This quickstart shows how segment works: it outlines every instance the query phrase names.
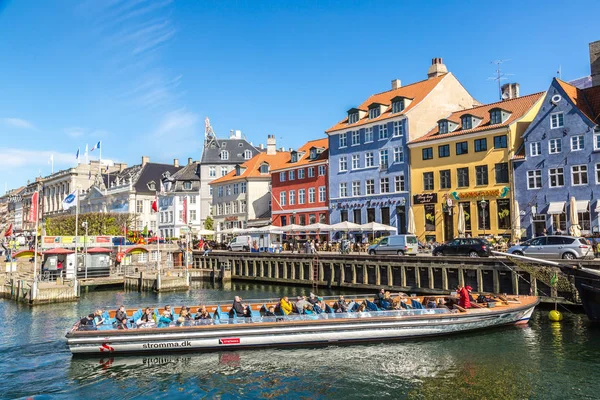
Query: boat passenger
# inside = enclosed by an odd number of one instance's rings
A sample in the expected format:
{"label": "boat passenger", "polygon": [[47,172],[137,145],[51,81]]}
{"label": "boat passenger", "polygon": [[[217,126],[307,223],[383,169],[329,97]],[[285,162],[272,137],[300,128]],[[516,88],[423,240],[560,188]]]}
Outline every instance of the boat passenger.
{"label": "boat passenger", "polygon": [[96,330],[96,328],[94,325],[94,314],[89,314],[88,316],[81,319],[79,323],[79,330]]}
{"label": "boat passenger", "polygon": [[272,317],[276,316],[275,313],[275,307],[271,305],[272,306],[269,306],[267,311],[265,312],[264,316],[268,317]]}
{"label": "boat passenger", "polygon": [[115,317],[117,324],[117,329],[128,329],[127,322],[127,318],[128,318],[126,313],[125,308],[122,304],[117,311],[115,315]]}
{"label": "boat passenger", "polygon": [[289,301],[288,296],[285,296],[280,299],[280,308],[284,315],[289,315],[293,310],[293,306],[291,302]]}
{"label": "boat passenger", "polygon": [[[393,309],[393,299],[391,298],[391,294],[389,291],[385,291],[387,292],[384,292],[383,298],[380,299],[379,303],[379,307],[385,310],[389,310]],[[378,297],[379,299],[379,295],[378,293]]]}
{"label": "boat passenger", "polygon": [[311,303],[307,301],[306,297],[304,296],[298,296],[296,304],[295,304],[298,311],[298,313],[302,314],[305,313],[305,310],[313,311],[313,307]]}
{"label": "boat passenger", "polygon": [[319,298],[313,293],[311,292],[307,301],[311,304],[312,308],[315,313],[319,314],[323,312],[323,307],[321,306]]}
{"label": "boat passenger", "polygon": [[170,305],[165,305],[163,312],[162,317],[169,319],[171,322],[175,319],[174,318]]}
{"label": "boat passenger", "polygon": [[381,307],[381,303],[384,299],[385,295],[385,289],[381,288],[383,289],[380,289],[379,293],[377,293],[376,297],[373,302],[374,303],[379,307]]}
{"label": "boat passenger", "polygon": [[435,309],[437,305],[435,299],[435,297],[428,297],[426,302],[425,303],[425,308],[430,309]]}
{"label": "boat passenger", "polygon": [[437,303],[436,308],[441,309],[449,309],[449,308],[446,304],[445,300],[443,298],[439,298]]}
{"label": "boat passenger", "polygon": [[183,318],[185,322],[190,321],[192,320],[192,316],[190,312],[189,311],[189,307],[185,307],[187,308],[182,308],[182,309],[180,313],[180,318]]}
{"label": "boat passenger", "polygon": [[466,309],[470,308],[470,297],[467,288],[462,286],[463,285],[458,285],[457,287],[457,291],[459,295],[460,299],[459,300],[459,306]]}
{"label": "boat passenger", "polygon": [[336,313],[338,313],[347,312],[348,308],[348,306],[345,300],[343,295],[340,295],[338,299],[339,300],[334,303],[334,307],[333,307]]}
{"label": "boat passenger", "polygon": [[95,311],[94,316],[94,324],[97,326],[104,324],[105,321],[103,317],[102,316],[102,310],[99,309]]}
{"label": "boat passenger", "polygon": [[[243,305],[242,302],[242,298],[239,296],[235,296],[234,299],[231,309],[229,312],[229,317],[232,318],[235,316],[240,317],[249,317],[251,316],[247,305]],[[234,315],[234,311],[235,309],[235,313]]]}
{"label": "boat passenger", "polygon": [[209,312],[207,311],[206,306],[202,306],[198,312],[196,313],[195,320],[208,320],[212,319]]}
{"label": "boat passenger", "polygon": [[470,286],[466,286],[465,289],[467,289],[469,297],[471,303],[475,303],[477,301],[473,298],[472,293],[472,287]]}

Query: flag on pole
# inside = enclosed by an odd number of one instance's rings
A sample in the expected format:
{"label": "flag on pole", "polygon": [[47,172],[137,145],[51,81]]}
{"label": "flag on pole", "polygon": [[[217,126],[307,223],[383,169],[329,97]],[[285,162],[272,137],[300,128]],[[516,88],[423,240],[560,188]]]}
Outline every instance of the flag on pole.
{"label": "flag on pole", "polygon": [[157,194],[156,192],[154,201],[152,203],[151,208],[153,212],[158,212],[158,192]]}
{"label": "flag on pole", "polygon": [[79,161],[80,152],[80,148],[79,147],[76,153],[76,160]]}
{"label": "flag on pole", "polygon": [[7,237],[12,236],[13,233],[12,224],[10,224],[4,233],[4,236]]}
{"label": "flag on pole", "polygon": [[183,203],[183,223],[186,224],[187,224],[187,197],[185,197]]}
{"label": "flag on pole", "polygon": [[48,164],[53,164],[54,160],[53,154],[51,154],[49,160],[48,159]]}
{"label": "flag on pole", "polygon": [[75,206],[76,206],[77,199],[78,193],[77,195],[77,190],[76,190],[66,196],[62,203],[63,207],[63,210],[67,210]]}
{"label": "flag on pole", "polygon": [[550,286],[552,287],[556,286],[556,285],[558,281],[558,276],[556,272],[554,272],[554,274],[550,280]]}
{"label": "flag on pole", "polygon": [[91,148],[90,152],[94,151],[96,149],[100,149],[101,147],[101,141],[98,141],[97,144],[96,144]]}
{"label": "flag on pole", "polygon": [[39,192],[37,191],[33,193],[31,200],[31,206],[29,212],[29,216],[28,220],[31,222],[37,222],[38,217],[39,213],[38,211],[39,201]]}

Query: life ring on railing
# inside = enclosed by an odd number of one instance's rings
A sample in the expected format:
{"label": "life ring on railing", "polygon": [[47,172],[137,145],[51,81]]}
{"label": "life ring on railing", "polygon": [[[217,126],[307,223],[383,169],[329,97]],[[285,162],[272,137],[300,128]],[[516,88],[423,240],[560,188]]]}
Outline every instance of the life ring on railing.
{"label": "life ring on railing", "polygon": [[116,261],[120,263],[120,261],[121,263],[124,257],[124,253],[120,252],[118,253],[117,253],[116,257]]}

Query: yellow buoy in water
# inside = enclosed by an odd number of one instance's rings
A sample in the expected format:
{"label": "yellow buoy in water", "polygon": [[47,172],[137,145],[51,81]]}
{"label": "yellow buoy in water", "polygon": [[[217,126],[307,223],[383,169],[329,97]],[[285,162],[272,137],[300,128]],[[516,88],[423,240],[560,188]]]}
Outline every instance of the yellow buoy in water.
{"label": "yellow buoy in water", "polygon": [[551,321],[556,322],[558,322],[562,320],[563,318],[562,314],[558,311],[557,310],[553,310],[549,312],[548,317]]}

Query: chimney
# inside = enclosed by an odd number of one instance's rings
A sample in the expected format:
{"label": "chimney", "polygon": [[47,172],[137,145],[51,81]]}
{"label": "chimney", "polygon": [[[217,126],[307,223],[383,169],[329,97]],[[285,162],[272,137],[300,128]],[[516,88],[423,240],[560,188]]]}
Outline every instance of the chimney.
{"label": "chimney", "polygon": [[148,163],[150,162],[150,158],[147,156],[142,156],[142,160],[141,165],[144,166]]}
{"label": "chimney", "polygon": [[520,97],[520,87],[518,83],[509,83],[502,85],[501,89],[502,97],[502,101],[506,100],[513,99]]}
{"label": "chimney", "polygon": [[242,138],[242,134],[241,130],[235,130],[235,138],[240,139]]}
{"label": "chimney", "polygon": [[230,130],[230,139],[235,137],[235,135],[234,130]]}
{"label": "chimney", "polygon": [[188,163],[186,164],[191,165],[193,163],[193,159],[191,157],[189,158],[188,159]]}
{"label": "chimney", "polygon": [[267,155],[275,155],[277,151],[276,148],[276,140],[275,135],[268,135],[267,142]]}
{"label": "chimney", "polygon": [[179,167],[179,161],[178,159],[174,159],[173,163],[174,167]]}
{"label": "chimney", "polygon": [[396,79],[392,80],[392,90],[393,90],[397,89],[401,87],[401,81],[399,79]]}
{"label": "chimney", "polygon": [[592,86],[600,86],[600,40],[589,44],[590,62],[591,78],[592,82]]}
{"label": "chimney", "polygon": [[442,58],[433,58],[432,61],[432,65],[430,66],[427,74],[429,79],[430,78],[437,77],[442,75],[448,72],[447,68],[443,62]]}
{"label": "chimney", "polygon": [[259,146],[259,149],[262,150],[264,149],[264,144],[261,143]]}

